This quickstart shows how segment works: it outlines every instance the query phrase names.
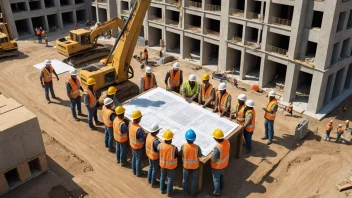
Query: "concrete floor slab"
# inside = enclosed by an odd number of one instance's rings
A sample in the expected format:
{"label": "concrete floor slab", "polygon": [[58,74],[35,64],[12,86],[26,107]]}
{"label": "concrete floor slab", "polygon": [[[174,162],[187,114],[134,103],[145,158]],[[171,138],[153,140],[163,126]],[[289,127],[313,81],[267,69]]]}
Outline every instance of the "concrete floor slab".
{"label": "concrete floor slab", "polygon": [[5,113],[9,111],[11,111],[18,108],[23,106],[24,105],[20,104],[11,98],[7,99],[6,100],[6,104],[0,105],[0,115]]}

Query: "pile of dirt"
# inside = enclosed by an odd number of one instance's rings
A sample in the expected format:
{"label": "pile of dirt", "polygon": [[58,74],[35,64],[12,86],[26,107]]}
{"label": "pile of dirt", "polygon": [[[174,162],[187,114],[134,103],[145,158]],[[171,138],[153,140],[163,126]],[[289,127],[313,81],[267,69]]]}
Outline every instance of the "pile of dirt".
{"label": "pile of dirt", "polygon": [[48,192],[48,197],[51,198],[82,198],[86,197],[87,194],[83,191],[77,190],[69,191],[64,187],[62,185],[58,185],[58,186],[53,187],[49,193]]}

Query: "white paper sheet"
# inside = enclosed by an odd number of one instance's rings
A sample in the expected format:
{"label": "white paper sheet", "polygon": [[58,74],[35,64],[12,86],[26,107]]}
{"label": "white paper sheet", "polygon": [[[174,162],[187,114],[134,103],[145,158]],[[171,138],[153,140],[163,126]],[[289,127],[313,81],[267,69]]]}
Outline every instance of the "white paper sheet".
{"label": "white paper sheet", "polygon": [[[72,69],[73,69],[73,67],[58,60],[54,59],[55,60],[51,60],[51,63],[53,67],[58,75],[69,71]],[[45,65],[44,61],[35,65],[33,65],[34,67],[38,69],[42,69]]]}

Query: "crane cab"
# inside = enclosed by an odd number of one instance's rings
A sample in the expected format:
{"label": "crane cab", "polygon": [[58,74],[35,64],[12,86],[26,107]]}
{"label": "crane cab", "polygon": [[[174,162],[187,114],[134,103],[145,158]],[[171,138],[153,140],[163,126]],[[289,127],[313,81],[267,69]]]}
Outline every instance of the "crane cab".
{"label": "crane cab", "polygon": [[10,40],[9,37],[5,34],[4,33],[0,33],[0,51],[9,51],[16,50],[18,49],[17,42],[14,40]]}

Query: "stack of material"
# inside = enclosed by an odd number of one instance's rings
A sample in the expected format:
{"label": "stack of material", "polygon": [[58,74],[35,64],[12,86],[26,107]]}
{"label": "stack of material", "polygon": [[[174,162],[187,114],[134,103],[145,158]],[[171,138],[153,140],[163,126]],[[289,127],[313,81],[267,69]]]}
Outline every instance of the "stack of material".
{"label": "stack of material", "polygon": [[35,177],[48,170],[44,146],[40,128],[37,118],[34,114],[20,104],[13,100],[0,95],[0,196],[17,187],[27,181]]}
{"label": "stack of material", "polygon": [[346,180],[345,180],[340,183],[336,184],[336,189],[341,192],[342,191],[347,190],[352,188],[352,176],[351,176]]}

